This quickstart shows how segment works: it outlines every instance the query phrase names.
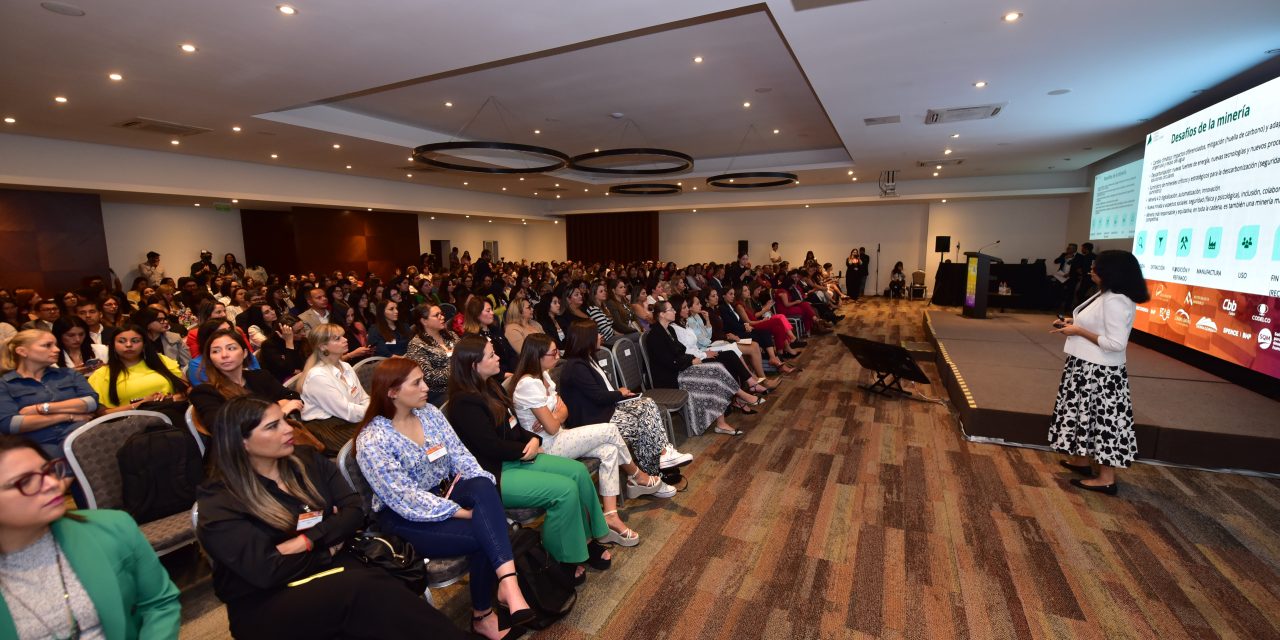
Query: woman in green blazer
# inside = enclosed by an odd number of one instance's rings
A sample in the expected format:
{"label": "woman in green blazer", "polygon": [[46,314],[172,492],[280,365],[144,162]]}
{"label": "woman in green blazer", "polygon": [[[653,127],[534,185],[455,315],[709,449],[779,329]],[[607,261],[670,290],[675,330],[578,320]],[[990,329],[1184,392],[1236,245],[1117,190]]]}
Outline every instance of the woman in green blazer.
{"label": "woman in green blazer", "polygon": [[0,435],[0,640],[37,637],[72,638],[101,636],[109,640],[176,639],[180,625],[179,592],[131,517],[124,512],[107,510],[66,511],[67,465],[64,459],[50,461],[34,443],[18,436]]}

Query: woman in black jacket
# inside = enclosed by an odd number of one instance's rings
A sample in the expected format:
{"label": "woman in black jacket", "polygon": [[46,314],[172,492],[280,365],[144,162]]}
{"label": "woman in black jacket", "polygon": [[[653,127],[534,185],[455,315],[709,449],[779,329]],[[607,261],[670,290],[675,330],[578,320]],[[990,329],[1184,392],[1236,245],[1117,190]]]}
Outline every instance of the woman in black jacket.
{"label": "woman in black jacket", "polygon": [[724,367],[716,364],[703,364],[701,360],[688,354],[670,327],[676,317],[676,311],[669,301],[659,300],[654,305],[655,324],[646,335],[645,346],[655,387],[683,389],[689,393],[691,423],[689,428],[699,435],[714,423],[714,432],[726,435],[741,436],[743,432],[730,426],[724,419],[725,412],[736,397],[745,406],[756,406],[764,403],[764,399],[743,391],[734,378]]}
{"label": "woman in black jacket", "polygon": [[680,452],[669,442],[659,407],[652,399],[642,397],[625,387],[614,388],[604,371],[592,357],[602,343],[596,323],[588,320],[576,320],[570,327],[567,341],[568,345],[558,387],[561,398],[568,408],[567,428],[609,422],[616,425],[624,440],[630,446],[636,465],[648,475],[663,475],[664,482],[676,486],[681,479],[677,469],[692,461],[693,455]]}
{"label": "woman in black jacket", "polygon": [[313,451],[294,449],[294,433],[277,405],[253,397],[240,397],[227,402],[213,417],[213,475],[199,488],[197,536],[212,561],[215,593],[226,603],[231,635],[243,639],[385,638],[466,637],[443,615],[386,571],[362,563],[341,550],[365,521],[360,499],[340,476],[336,466]]}
{"label": "woman in black jacket", "polygon": [[[581,462],[541,453],[541,437],[519,427],[511,411],[511,402],[499,384],[501,377],[499,360],[490,342],[475,334],[467,334],[456,343],[452,358],[446,416],[461,441],[485,470],[492,474],[497,481],[503,505],[508,508],[541,508],[547,510],[542,532],[543,546],[561,563],[577,565],[588,562],[600,568],[608,567],[607,549],[601,543],[620,543],[626,546],[634,545],[639,536],[611,531],[606,522],[590,474]],[[585,573],[579,573],[578,580],[585,580]]]}

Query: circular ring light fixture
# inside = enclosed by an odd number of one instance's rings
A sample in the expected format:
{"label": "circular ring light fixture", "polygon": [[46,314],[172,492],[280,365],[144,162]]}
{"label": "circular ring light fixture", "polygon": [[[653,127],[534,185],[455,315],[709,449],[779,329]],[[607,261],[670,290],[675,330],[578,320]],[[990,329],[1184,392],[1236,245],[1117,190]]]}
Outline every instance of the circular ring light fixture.
{"label": "circular ring light fixture", "polygon": [[[714,187],[738,189],[749,189],[779,187],[792,185],[798,182],[797,174],[786,172],[739,172],[737,173],[729,173],[713,176],[706,179],[707,185]],[[747,182],[734,182],[737,180],[759,180]]]}
{"label": "circular ring light fixture", "polygon": [[[679,173],[689,170],[693,167],[693,158],[687,154],[676,151],[656,148],[619,148],[583,154],[573,157],[568,166],[574,170],[591,173],[615,175],[663,175]],[[633,169],[588,166],[584,163],[598,159],[624,157],[626,156],[657,156],[666,161],[675,163],[671,167],[648,169]]]}
{"label": "circular ring light fixture", "polygon": [[681,193],[682,189],[680,185],[665,183],[631,183],[611,186],[608,191],[612,194],[625,195],[668,195]]}
{"label": "circular ring light fixture", "polygon": [[[528,174],[552,172],[568,166],[570,159],[568,155],[550,148],[516,143],[476,141],[460,141],[428,144],[416,147],[413,152],[414,160],[436,167],[458,171],[487,174]],[[457,150],[501,150],[540,156],[554,160],[554,162],[538,166],[522,168],[510,167],[485,167],[448,162],[437,158],[434,154]]]}

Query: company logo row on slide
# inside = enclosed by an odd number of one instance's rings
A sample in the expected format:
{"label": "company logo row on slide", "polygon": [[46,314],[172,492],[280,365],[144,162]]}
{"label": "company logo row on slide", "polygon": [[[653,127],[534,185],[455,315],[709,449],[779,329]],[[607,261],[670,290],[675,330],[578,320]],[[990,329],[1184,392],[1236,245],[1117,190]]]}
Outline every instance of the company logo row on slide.
{"label": "company logo row on slide", "polygon": [[[1223,227],[1210,227],[1199,236],[1192,228],[1181,229],[1170,239],[1168,230],[1158,230],[1154,232],[1154,239],[1151,243],[1152,255],[1157,257],[1164,256],[1172,242],[1177,257],[1189,257],[1197,251],[1203,259],[1217,258],[1223,250]],[[1233,243],[1225,249],[1229,252],[1233,249],[1235,260],[1251,260],[1257,255],[1259,239],[1261,231],[1258,224],[1241,227],[1235,237],[1227,239]],[[1136,255],[1145,255],[1149,242],[1148,231],[1138,231],[1133,249]],[[1277,228],[1271,259],[1280,261],[1280,228]]]}

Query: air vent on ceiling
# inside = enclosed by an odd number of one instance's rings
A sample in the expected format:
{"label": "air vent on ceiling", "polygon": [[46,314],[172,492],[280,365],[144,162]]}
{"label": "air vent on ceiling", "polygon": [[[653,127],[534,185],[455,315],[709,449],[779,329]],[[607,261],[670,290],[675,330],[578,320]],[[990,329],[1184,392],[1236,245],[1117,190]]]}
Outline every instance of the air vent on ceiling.
{"label": "air vent on ceiling", "polygon": [[210,132],[212,129],[140,117],[115,124],[114,126],[125,129],[169,136],[190,136]]}
{"label": "air vent on ceiling", "polygon": [[866,126],[870,126],[901,123],[901,118],[897,115],[892,116],[888,116],[868,118],[864,118],[864,123]]}
{"label": "air vent on ceiling", "polygon": [[887,170],[880,173],[878,184],[880,192],[880,196],[886,198],[898,197],[896,190],[896,170]]}
{"label": "air vent on ceiling", "polygon": [[963,164],[966,159],[960,158],[956,158],[954,159],[946,159],[923,161],[917,161],[917,167],[938,166],[954,166]]}
{"label": "air vent on ceiling", "polygon": [[936,109],[929,109],[925,117],[924,124],[930,124],[947,123],[976,120],[992,118],[999,114],[1008,103],[1002,103],[958,108]]}

